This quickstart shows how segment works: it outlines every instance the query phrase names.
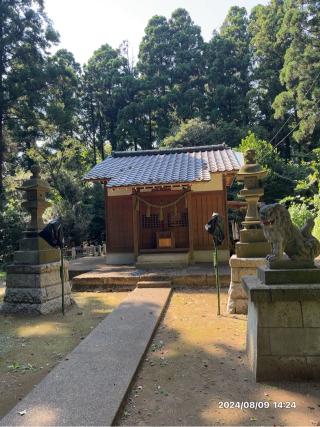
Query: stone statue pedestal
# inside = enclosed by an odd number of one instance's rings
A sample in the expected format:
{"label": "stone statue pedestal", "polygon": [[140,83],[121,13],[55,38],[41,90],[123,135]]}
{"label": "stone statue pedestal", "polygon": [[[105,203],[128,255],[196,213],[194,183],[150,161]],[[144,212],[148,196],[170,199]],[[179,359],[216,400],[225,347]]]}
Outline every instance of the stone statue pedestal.
{"label": "stone statue pedestal", "polygon": [[229,264],[231,268],[231,280],[228,295],[227,312],[230,314],[247,314],[248,310],[248,298],[246,293],[242,285],[241,280],[243,276],[252,275],[256,276],[257,272],[257,268],[266,264],[265,258],[256,258],[238,257],[237,255],[233,255],[230,259]]}
{"label": "stone statue pedestal", "polygon": [[258,277],[246,276],[242,278],[243,286],[248,296],[247,354],[251,371],[257,381],[282,380],[297,380],[320,379],[320,269],[315,268],[309,269],[291,269],[274,270],[267,267],[258,267]]}
{"label": "stone statue pedestal", "polygon": [[[33,174],[30,179],[25,181],[20,189],[25,191],[23,205],[31,213],[31,220],[27,227],[23,237],[19,242],[19,250],[14,253],[14,260],[13,264],[7,267],[6,287],[4,299],[4,302],[0,308],[1,313],[11,313],[46,314],[56,311],[61,310],[62,304],[62,289],[60,275],[60,250],[52,247],[43,239],[38,235],[44,225],[42,219],[42,215],[44,211],[49,204],[45,199],[46,194],[50,188],[47,182],[42,180],[39,175],[40,171],[38,165],[33,165],[31,169]],[[68,263],[65,263],[64,268],[65,289],[64,296],[65,307],[69,305],[73,302],[71,295],[71,290],[68,275]]]}

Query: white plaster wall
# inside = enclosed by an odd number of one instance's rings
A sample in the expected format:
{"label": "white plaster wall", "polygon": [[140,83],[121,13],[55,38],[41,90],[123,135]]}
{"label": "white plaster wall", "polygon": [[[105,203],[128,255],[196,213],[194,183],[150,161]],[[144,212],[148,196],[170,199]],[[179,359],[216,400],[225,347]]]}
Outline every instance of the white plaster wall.
{"label": "white plaster wall", "polygon": [[193,183],[191,187],[192,191],[198,191],[196,192],[207,191],[216,191],[223,190],[223,174],[219,173],[211,173],[211,180],[209,181],[205,181],[197,183]]}
{"label": "white plaster wall", "polygon": [[108,191],[108,196],[120,196],[131,195],[132,193],[132,189],[130,188],[114,188],[116,189],[109,188]]}

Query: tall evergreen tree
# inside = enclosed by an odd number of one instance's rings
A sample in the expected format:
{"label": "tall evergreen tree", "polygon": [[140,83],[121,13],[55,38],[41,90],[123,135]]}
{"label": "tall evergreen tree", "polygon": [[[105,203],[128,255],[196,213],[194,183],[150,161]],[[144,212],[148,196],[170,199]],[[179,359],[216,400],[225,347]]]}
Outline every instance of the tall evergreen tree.
{"label": "tall evergreen tree", "polygon": [[173,68],[171,40],[172,34],[168,21],[164,16],[154,16],[149,21],[145,30],[145,34],[139,48],[139,60],[137,66],[140,76],[143,94],[143,103],[140,107],[141,111],[145,117],[146,121],[148,140],[148,145],[151,147],[154,141],[159,141],[167,134],[171,126],[171,105],[172,95],[171,91],[172,83],[172,66]]}
{"label": "tall evergreen tree", "polygon": [[[276,96],[284,90],[284,87],[280,80],[280,72],[284,63],[284,56],[289,44],[289,37],[280,37],[279,34],[285,14],[286,6],[285,0],[271,0],[269,4],[256,6],[252,11],[250,18],[249,29],[250,34],[252,74],[251,80],[250,103],[252,111],[253,121],[253,125],[257,132],[262,137],[270,140],[273,138],[272,143],[277,144],[288,132],[288,125],[282,126],[283,122],[275,119],[272,105]],[[285,148],[285,154],[288,159],[290,156],[290,141],[288,138]]]}
{"label": "tall evergreen tree", "polygon": [[159,143],[169,132],[172,127],[192,117],[199,116],[204,104],[203,92],[204,88],[204,44],[199,27],[195,25],[187,11],[181,8],[174,11],[170,19],[160,16],[154,16],[149,22],[145,30],[145,35],[140,46],[138,68],[144,93],[142,104],[140,108],[142,113],[148,120],[149,147],[154,142]]}
{"label": "tall evergreen tree", "polygon": [[89,60],[84,68],[83,87],[84,95],[82,108],[85,125],[86,130],[92,141],[95,153],[97,146],[100,151],[102,159],[104,156],[104,143],[109,140],[113,149],[117,148],[116,130],[118,113],[123,108],[126,103],[126,91],[125,82],[128,72],[128,66],[127,59],[119,53],[121,51],[111,48],[107,43],[99,48]]}
{"label": "tall evergreen tree", "polygon": [[290,44],[285,54],[283,67],[280,76],[281,81],[286,88],[276,97],[273,105],[275,109],[275,116],[281,118],[291,114],[292,118],[291,127],[294,139],[299,143],[300,148],[308,151],[313,147],[319,145],[320,127],[319,101],[320,91],[320,2],[317,0],[290,0],[285,14],[282,27],[279,32],[279,37],[290,37]]}
{"label": "tall evergreen tree", "polygon": [[220,33],[214,32],[212,38],[208,43],[206,52],[207,66],[207,82],[206,87],[207,107],[205,115],[217,128],[224,129],[228,132],[229,136],[228,142],[233,145],[237,145],[243,133],[245,133],[250,123],[250,112],[248,100],[248,94],[250,86],[249,71],[250,56],[249,45],[248,20],[245,8],[231,7],[221,29]]}
{"label": "tall evergreen tree", "polygon": [[195,25],[187,11],[181,8],[174,11],[169,21],[169,25],[171,32],[171,40],[170,44],[172,51],[172,79],[171,83],[174,100],[174,108],[176,117],[183,121],[199,115],[201,110],[204,106],[204,99],[203,95],[204,91],[204,43],[199,26]]}
{"label": "tall evergreen tree", "polygon": [[36,139],[39,108],[41,104],[40,89],[44,81],[42,72],[48,48],[57,41],[58,37],[44,13],[43,0],[1,0],[0,5],[0,199],[4,198],[3,179],[5,171],[4,167],[6,146],[5,139],[5,130],[10,123],[11,128],[18,128],[14,122],[19,123],[19,127],[24,130],[27,144]]}
{"label": "tall evergreen tree", "polygon": [[45,116],[42,128],[43,137],[47,140],[53,148],[61,147],[64,139],[76,137],[78,128],[78,118],[80,105],[79,101],[81,70],[80,65],[76,62],[72,53],[64,49],[59,49],[53,56],[48,59],[46,69],[46,97]]}

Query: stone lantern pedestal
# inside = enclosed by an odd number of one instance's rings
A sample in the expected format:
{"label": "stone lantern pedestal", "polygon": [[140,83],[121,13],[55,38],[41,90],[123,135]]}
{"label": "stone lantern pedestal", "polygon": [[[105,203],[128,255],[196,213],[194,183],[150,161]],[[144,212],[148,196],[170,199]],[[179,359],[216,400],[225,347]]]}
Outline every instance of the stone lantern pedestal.
{"label": "stone lantern pedestal", "polygon": [[[14,262],[7,267],[6,289],[5,291],[4,302],[0,308],[1,313],[14,313],[47,314],[51,312],[60,310],[62,301],[61,298],[60,261],[60,253],[59,249],[52,248],[48,243],[39,236],[39,232],[43,229],[44,225],[42,219],[43,212],[48,207],[49,203],[45,200],[45,196],[50,188],[47,182],[43,181],[39,175],[40,171],[39,166],[35,165],[31,168],[33,175],[29,180],[25,181],[20,189],[26,192],[22,206],[26,208],[31,215],[31,220],[27,227],[23,237],[19,243],[19,250],[14,253]],[[64,271],[65,283],[65,306],[72,304],[71,291],[68,276],[68,263],[65,263]]]}
{"label": "stone lantern pedestal", "polygon": [[258,202],[264,191],[261,185],[261,180],[266,176],[266,172],[256,163],[254,150],[248,150],[245,154],[245,164],[239,171],[236,177],[238,181],[243,182],[244,186],[239,195],[247,201],[247,210],[245,220],[242,224],[243,228],[240,232],[240,241],[236,243],[236,254],[230,258],[231,276],[231,280],[228,295],[227,311],[231,314],[247,314],[248,306],[248,297],[241,284],[241,277],[248,275],[255,275],[258,267],[265,265],[265,256],[271,251],[270,244],[265,240],[260,223],[258,208]]}

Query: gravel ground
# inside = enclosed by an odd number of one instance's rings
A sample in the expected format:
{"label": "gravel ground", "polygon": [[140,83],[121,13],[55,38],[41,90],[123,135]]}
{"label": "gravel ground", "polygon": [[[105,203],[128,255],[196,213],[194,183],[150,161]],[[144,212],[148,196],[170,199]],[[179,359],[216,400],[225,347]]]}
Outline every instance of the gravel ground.
{"label": "gravel ground", "polygon": [[[222,314],[219,318],[216,314],[217,297],[213,291],[180,291],[174,293],[167,311],[152,342],[143,364],[128,396],[128,400],[118,421],[120,425],[238,425],[320,425],[320,384],[314,382],[292,383],[255,383],[247,365],[245,352],[246,316]],[[269,409],[222,409],[220,402],[259,402],[270,406]],[[275,408],[275,403],[290,402],[291,409]],[[226,307],[227,296],[225,292],[222,296],[222,309]]]}
{"label": "gravel ground", "polygon": [[[107,315],[127,296],[128,292],[106,293],[92,292],[88,293],[73,293],[76,304],[67,310],[64,317],[59,313],[42,316],[11,316],[0,315],[0,418],[6,414],[21,399],[61,360]],[[4,288],[0,288],[0,304],[4,294]]]}

